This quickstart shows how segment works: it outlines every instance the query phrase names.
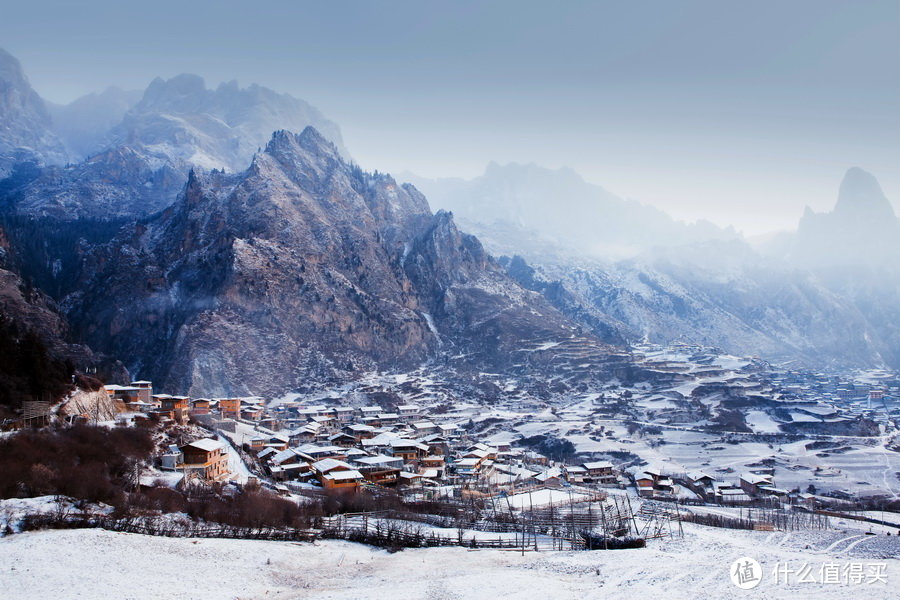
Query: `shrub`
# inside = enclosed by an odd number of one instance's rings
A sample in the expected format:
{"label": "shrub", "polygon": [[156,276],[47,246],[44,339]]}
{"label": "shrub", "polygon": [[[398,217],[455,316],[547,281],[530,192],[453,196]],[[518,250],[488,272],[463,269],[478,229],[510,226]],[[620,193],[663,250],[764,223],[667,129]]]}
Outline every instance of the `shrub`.
{"label": "shrub", "polygon": [[90,501],[114,504],[120,501],[124,490],[135,483],[134,476],[139,464],[149,459],[153,446],[149,432],[143,429],[121,428],[110,429],[96,426],[79,425],[68,429],[25,431],[0,440],[0,498],[55,494]]}

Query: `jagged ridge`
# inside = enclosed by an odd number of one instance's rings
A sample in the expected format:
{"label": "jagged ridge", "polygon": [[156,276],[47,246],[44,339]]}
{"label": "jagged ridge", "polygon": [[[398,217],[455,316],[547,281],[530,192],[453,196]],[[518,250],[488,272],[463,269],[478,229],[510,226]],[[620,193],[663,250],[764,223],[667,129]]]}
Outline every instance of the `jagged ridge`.
{"label": "jagged ridge", "polygon": [[[126,229],[116,240],[94,253],[85,272],[91,274],[66,301],[67,312],[80,333],[94,345],[123,358],[131,369],[172,389],[203,393],[283,392],[302,387],[311,379],[348,378],[370,368],[406,368],[443,357],[465,355],[467,364],[480,368],[523,366],[515,351],[525,343],[571,338],[577,331],[539,296],[514,284],[485,252],[477,240],[458,231],[449,212],[432,215],[425,198],[411,185],[400,186],[389,175],[369,174],[344,161],[336,147],[310,126],[298,135],[279,130],[243,174],[193,173],[178,202],[155,218]],[[597,348],[607,348],[590,337]]]}

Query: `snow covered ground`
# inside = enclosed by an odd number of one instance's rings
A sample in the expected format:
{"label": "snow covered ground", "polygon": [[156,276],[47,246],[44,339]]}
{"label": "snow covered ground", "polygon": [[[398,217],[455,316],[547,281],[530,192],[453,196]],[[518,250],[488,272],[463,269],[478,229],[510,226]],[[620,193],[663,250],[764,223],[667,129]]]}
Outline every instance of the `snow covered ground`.
{"label": "snow covered ground", "polygon": [[[452,599],[504,598],[554,600],[615,597],[718,598],[844,598],[854,593],[868,599],[895,598],[900,572],[897,545],[885,546],[885,541],[900,542],[897,537],[860,535],[856,532],[796,533],[745,532],[686,525],[686,537],[651,541],[648,548],[618,551],[521,553],[510,551],[440,548],[402,551],[394,554],[356,544],[334,541],[311,544],[235,540],[162,538],[94,530],[49,531],[19,534],[0,539],[0,597],[22,600],[56,597],[102,600],[176,598],[191,600],[219,599],[298,599],[302,598],[388,600],[403,598]],[[825,564],[862,565],[865,572],[880,563],[887,583],[825,584],[817,573]],[[763,568],[762,582],[755,590],[741,591],[733,585],[728,572],[733,561],[745,555],[757,559]],[[781,564],[796,569],[808,564],[817,582],[776,581],[771,571]]]}
{"label": "snow covered ground", "polygon": [[572,491],[552,489],[542,489],[535,491],[512,495],[508,497],[508,503],[512,508],[519,509],[542,506],[553,504],[558,506],[586,499],[588,496],[584,494]]}

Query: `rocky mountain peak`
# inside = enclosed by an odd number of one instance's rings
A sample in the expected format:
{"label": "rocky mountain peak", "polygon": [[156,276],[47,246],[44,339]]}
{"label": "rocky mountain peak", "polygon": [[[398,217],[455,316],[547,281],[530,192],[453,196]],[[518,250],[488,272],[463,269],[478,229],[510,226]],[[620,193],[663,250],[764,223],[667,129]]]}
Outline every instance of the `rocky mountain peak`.
{"label": "rocky mountain peak", "polygon": [[285,94],[281,94],[257,85],[241,89],[236,81],[220,84],[216,89],[208,89],[202,76],[183,74],[167,80],[157,78],[150,84],[141,100],[112,132],[112,139],[119,143],[139,143],[150,146],[170,159],[205,168],[225,168],[235,172],[243,170],[259,147],[266,143],[274,130],[300,131],[312,124],[346,157],[339,128],[309,104]]}
{"label": "rocky mountain peak", "polygon": [[802,265],[811,266],[875,266],[894,265],[897,254],[900,250],[900,227],[891,204],[884,194],[876,178],[872,174],[855,167],[848,170],[842,181],[836,205],[832,212],[816,213],[807,209],[799,223],[792,257]]}
{"label": "rocky mountain peak", "polygon": [[181,74],[167,80],[157,77],[149,85],[139,103],[135,108],[139,111],[156,110],[196,111],[202,109],[202,105],[207,95],[207,91],[204,79],[198,75],[190,74]]}
{"label": "rocky mountain peak", "polygon": [[315,157],[319,160],[330,160],[336,163],[342,161],[339,151],[335,144],[328,140],[312,126],[308,126],[299,134],[284,130],[275,131],[266,146],[265,153],[270,155],[283,162],[299,164],[309,161],[309,157]]}
{"label": "rocky mountain peak", "polygon": [[895,215],[892,205],[885,195],[875,176],[860,168],[854,167],[847,171],[842,181],[837,202],[834,210],[835,214],[847,216],[853,215],[874,220],[893,219]]}
{"label": "rocky mountain peak", "polygon": [[51,129],[52,121],[46,106],[36,91],[32,89],[18,59],[0,48],[0,180],[9,175],[16,163],[31,162],[57,164],[66,161],[66,154],[62,144]]}
{"label": "rocky mountain peak", "polygon": [[[184,186],[189,169],[243,173],[263,145],[269,151],[253,169],[271,169],[281,162],[286,171],[298,171],[291,165],[302,165],[301,171],[319,178],[339,166],[345,156],[339,128],[306,102],[256,85],[242,89],[233,81],[209,90],[201,77],[185,73],[167,80],[156,78],[135,104],[133,93],[100,94],[54,109],[68,125],[60,129],[75,155],[85,157],[82,162],[58,169],[46,169],[37,176],[19,177],[8,186],[15,212],[34,215],[51,215],[60,219],[144,218],[171,205]],[[23,145],[38,146],[21,135],[4,136],[4,127],[25,123],[24,132],[38,131],[35,120],[2,115],[4,104],[0,102],[0,178],[11,173],[12,166],[22,161],[16,149]],[[4,173],[2,156],[8,155],[9,172]],[[113,124],[104,116],[120,114],[119,120]],[[13,141],[4,146],[4,137]],[[302,131],[297,136],[286,131]],[[43,107],[36,95],[37,108]],[[283,132],[273,137],[273,130]]]}
{"label": "rocky mountain peak", "polygon": [[[68,313],[82,336],[170,387],[198,393],[280,393],[301,387],[312,379],[352,377],[364,369],[405,368],[436,358],[440,349],[466,354],[473,365],[513,364],[524,343],[572,337],[564,318],[537,296],[520,288],[487,256],[477,239],[458,230],[449,212],[430,213],[426,199],[412,185],[399,185],[388,175],[366,172],[342,159],[335,145],[314,128],[308,127],[298,134],[279,129],[245,172],[233,174],[192,170],[180,199],[166,211],[122,231],[113,242],[94,251],[78,293],[67,298]],[[148,283],[134,289],[135,280]]]}
{"label": "rocky mountain peak", "polygon": [[22,69],[21,65],[18,59],[0,47],[0,80],[12,86],[16,86],[22,88],[28,86],[30,87]]}

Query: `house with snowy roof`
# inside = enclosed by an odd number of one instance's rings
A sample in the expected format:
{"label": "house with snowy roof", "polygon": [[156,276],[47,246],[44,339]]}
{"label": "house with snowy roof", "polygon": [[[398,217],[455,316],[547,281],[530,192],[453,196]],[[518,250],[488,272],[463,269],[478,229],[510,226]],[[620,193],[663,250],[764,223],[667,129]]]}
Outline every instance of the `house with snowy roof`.
{"label": "house with snowy roof", "polygon": [[345,449],[339,446],[331,445],[323,445],[305,444],[294,449],[300,454],[312,461],[320,460],[326,458],[332,458],[343,461],[346,457]]}
{"label": "house with snowy roof", "polygon": [[401,418],[407,419],[415,417],[421,416],[422,412],[421,407],[415,404],[408,404],[406,405],[401,405],[397,407],[397,412]]}
{"label": "house with snowy roof", "polygon": [[412,424],[413,429],[416,433],[416,435],[426,435],[432,433],[434,433],[438,430],[437,425],[430,421],[420,421]]}
{"label": "house with snowy roof", "polygon": [[390,486],[394,485],[398,482],[398,478],[403,466],[403,461],[401,458],[384,455],[369,456],[360,457],[353,460],[353,466],[369,481],[376,484]]}
{"label": "house with snowy roof", "polygon": [[585,470],[584,482],[589,483],[595,483],[603,485],[613,485],[617,483],[617,477],[612,463],[607,461],[594,461],[583,463],[581,465]]}
{"label": "house with snowy roof", "polygon": [[750,496],[755,497],[761,495],[763,492],[761,488],[766,487],[774,487],[773,479],[771,475],[766,475],[754,473],[743,473],[740,477],[739,483],[742,490]]}
{"label": "house with snowy roof", "polygon": [[413,440],[398,438],[390,441],[391,451],[393,456],[402,458],[405,462],[409,462],[425,456],[429,454],[429,446],[420,442]]}
{"label": "house with snowy roof", "polygon": [[289,448],[277,451],[269,457],[269,463],[278,466],[289,464],[293,464],[306,461],[307,459],[303,456],[294,448]]}
{"label": "house with snowy roof", "polygon": [[352,469],[350,470],[334,470],[319,476],[321,486],[327,490],[346,491],[356,491],[365,480],[361,473],[357,470]]}
{"label": "house with snowy roof", "polygon": [[583,466],[575,465],[568,465],[564,467],[564,475],[566,480],[570,483],[584,483],[587,475],[587,471]]}
{"label": "house with snowy roof", "polygon": [[696,488],[705,491],[710,491],[713,489],[716,478],[702,471],[694,471],[686,474],[687,481]]}
{"label": "house with snowy roof", "polygon": [[548,486],[560,486],[563,480],[563,470],[557,467],[552,467],[536,475],[534,478],[540,484]]}
{"label": "house with snowy roof", "polygon": [[331,458],[327,458],[318,461],[312,464],[313,471],[317,474],[319,481],[323,488],[330,489],[348,491],[356,490],[365,479],[359,471],[343,460],[338,460]]}
{"label": "house with snowy roof", "polygon": [[363,424],[351,424],[344,427],[342,431],[351,435],[358,441],[375,437],[376,433],[375,427]]}
{"label": "house with snowy roof", "polygon": [[186,474],[193,474],[207,481],[221,481],[229,476],[227,452],[223,442],[210,438],[206,438],[191,442],[180,447],[183,462],[175,467],[179,470],[183,470]]}
{"label": "house with snowy roof", "polygon": [[471,457],[469,458],[462,458],[453,462],[452,465],[457,475],[466,476],[477,476],[483,462],[483,459]]}
{"label": "house with snowy roof", "polygon": [[346,448],[350,448],[355,446],[358,440],[352,435],[345,432],[338,432],[328,437],[327,440],[330,445]]}

